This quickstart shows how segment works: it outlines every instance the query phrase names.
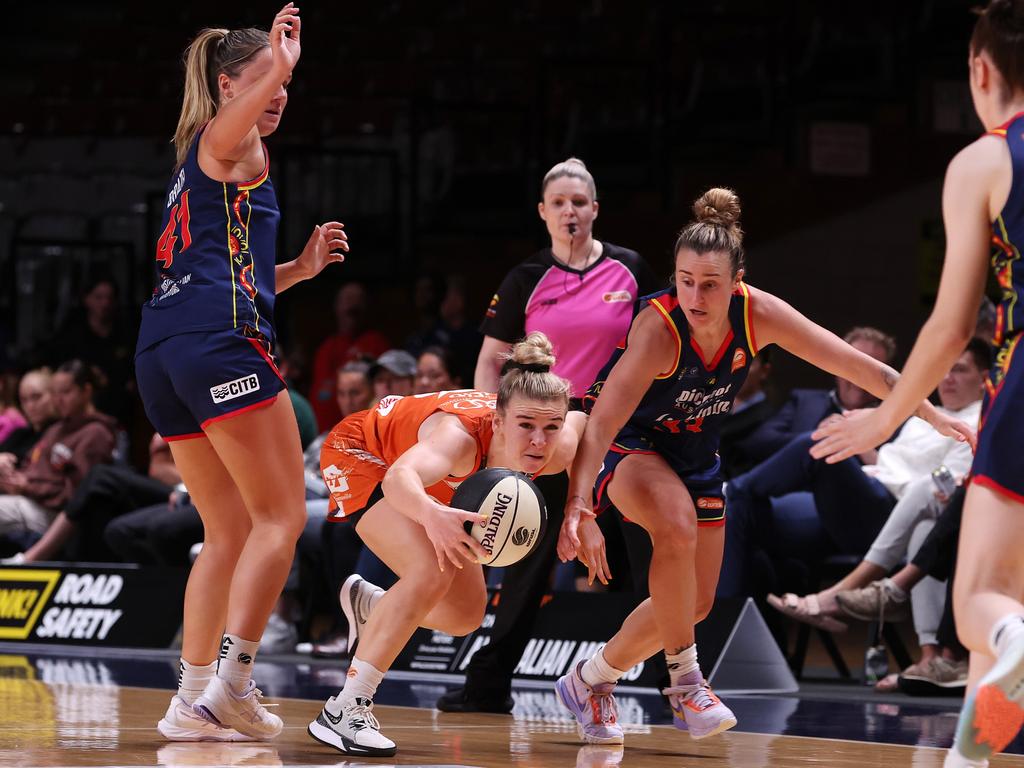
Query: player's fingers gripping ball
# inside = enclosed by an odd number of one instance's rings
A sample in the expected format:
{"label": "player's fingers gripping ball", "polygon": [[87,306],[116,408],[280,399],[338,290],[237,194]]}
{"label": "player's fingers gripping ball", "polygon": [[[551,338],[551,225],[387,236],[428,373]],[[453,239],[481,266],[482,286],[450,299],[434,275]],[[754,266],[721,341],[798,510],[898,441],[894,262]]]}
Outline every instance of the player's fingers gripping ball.
{"label": "player's fingers gripping ball", "polygon": [[474,474],[462,482],[452,498],[451,507],[486,514],[486,520],[468,524],[471,534],[481,545],[489,557],[480,564],[501,567],[516,563],[532,553],[543,536],[547,521],[547,513],[543,496],[527,475],[504,468],[488,468]]}

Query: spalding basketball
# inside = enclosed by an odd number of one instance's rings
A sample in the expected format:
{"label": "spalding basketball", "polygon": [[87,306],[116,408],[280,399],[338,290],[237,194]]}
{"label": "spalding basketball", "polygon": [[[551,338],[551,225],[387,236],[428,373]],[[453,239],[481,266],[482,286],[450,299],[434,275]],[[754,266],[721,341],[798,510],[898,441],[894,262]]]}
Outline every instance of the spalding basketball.
{"label": "spalding basketball", "polygon": [[470,533],[483,547],[489,556],[482,564],[498,567],[510,565],[529,555],[536,547],[544,533],[547,517],[543,496],[527,475],[504,468],[487,468],[474,474],[461,483],[451,502],[451,507],[488,514],[487,521],[471,523]]}

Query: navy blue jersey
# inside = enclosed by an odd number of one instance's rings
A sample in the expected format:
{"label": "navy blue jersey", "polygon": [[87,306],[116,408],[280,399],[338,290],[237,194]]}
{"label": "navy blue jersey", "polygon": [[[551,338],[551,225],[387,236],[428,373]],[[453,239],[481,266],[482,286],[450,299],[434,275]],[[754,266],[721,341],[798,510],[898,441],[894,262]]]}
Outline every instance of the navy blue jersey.
{"label": "navy blue jersey", "polygon": [[1012,181],[1007,201],[992,225],[992,240],[994,247],[991,264],[1003,295],[998,307],[994,343],[997,348],[995,363],[989,370],[972,472],[973,482],[982,484],[1024,505],[1024,408],[1024,358],[1021,353],[1024,324],[1024,267],[1021,263],[1020,247],[1024,244],[1024,113],[1020,113],[990,134],[1004,137],[1011,155]]}
{"label": "navy blue jersey", "polygon": [[[677,299],[675,287],[642,298],[637,303],[634,318],[649,305],[657,310],[675,337],[677,351],[675,364],[653,381],[622,431],[641,436],[679,472],[697,472],[715,465],[721,427],[748,373],[750,363],[757,352],[750,314],[750,299],[747,286],[742,283],[731,299],[729,310],[730,330],[712,360],[706,362],[699,347],[690,336],[688,323]],[[625,341],[613,353],[584,398],[584,408],[589,412],[610,372],[625,350]],[[622,446],[631,450],[636,446]]]}
{"label": "navy blue jersey", "polygon": [[[993,368],[994,378],[1002,379],[1009,362],[1010,343],[1024,328],[1024,267],[1021,263],[1020,247],[1024,244],[1024,113],[1020,113],[1000,128],[994,129],[991,133],[1005,138],[1011,155],[1012,181],[1010,192],[1004,207],[992,225],[992,241],[994,246],[991,264],[1002,292],[1002,300],[998,306],[994,342],[995,346],[1000,348],[1002,357]],[[994,380],[993,385],[998,386],[999,380]]]}
{"label": "navy blue jersey", "polygon": [[187,332],[237,330],[248,336],[273,340],[273,313],[275,290],[275,246],[280,215],[274,190],[269,175],[269,159],[264,146],[265,167],[257,178],[241,183],[215,181],[204,174],[196,160],[200,131],[190,148],[186,159],[169,184],[156,258],[160,279],[151,298],[143,307],[137,350],[141,351],[166,338]]}

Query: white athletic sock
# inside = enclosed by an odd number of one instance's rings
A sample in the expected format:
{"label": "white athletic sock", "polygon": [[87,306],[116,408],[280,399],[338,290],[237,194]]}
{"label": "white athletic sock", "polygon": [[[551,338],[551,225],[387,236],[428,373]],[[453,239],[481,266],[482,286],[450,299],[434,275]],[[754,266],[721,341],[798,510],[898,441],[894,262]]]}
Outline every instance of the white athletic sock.
{"label": "white athletic sock", "polygon": [[699,684],[703,681],[698,662],[695,642],[676,654],[665,653],[666,664],[668,669],[672,686]]}
{"label": "white athletic sock", "polygon": [[[335,699],[339,710],[342,705],[356,698],[372,699],[385,674],[370,664],[358,658],[353,658],[348,671],[345,686]],[[330,714],[337,716],[336,711]]]}
{"label": "white athletic sock", "polygon": [[247,640],[236,635],[225,634],[223,638],[217,675],[228,682],[237,693],[242,693],[252,677],[252,671],[255,658],[259,645],[258,641]]}
{"label": "white athletic sock", "polygon": [[591,686],[607,683],[616,683],[626,673],[613,667],[604,659],[603,651],[600,650],[584,663],[580,671],[580,675],[584,683]]}
{"label": "white athletic sock", "polygon": [[1017,614],[1010,614],[997,621],[992,628],[989,640],[990,647],[997,659],[1011,645],[1024,635],[1024,616]]}
{"label": "white athletic sock", "polygon": [[217,673],[217,660],[205,665],[192,664],[181,658],[179,660],[178,695],[189,707],[204,690],[207,684]]}

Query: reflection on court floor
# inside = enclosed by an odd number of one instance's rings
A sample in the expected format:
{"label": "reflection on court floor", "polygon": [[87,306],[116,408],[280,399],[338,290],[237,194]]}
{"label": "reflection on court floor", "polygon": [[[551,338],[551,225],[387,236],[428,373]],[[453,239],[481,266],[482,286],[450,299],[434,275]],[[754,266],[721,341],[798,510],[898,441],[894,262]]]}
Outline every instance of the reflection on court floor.
{"label": "reflection on court floor", "polygon": [[[381,689],[376,711],[386,733],[399,744],[399,754],[385,760],[355,760],[311,740],[304,730],[326,696],[336,691],[344,679],[343,665],[260,661],[260,683],[280,705],[278,711],[288,725],[274,743],[194,744],[164,742],[153,727],[165,709],[174,681],[175,658],[167,654],[94,658],[48,653],[0,654],[0,765],[42,766],[383,766],[387,765],[564,767],[591,768],[672,766],[710,768],[766,768],[777,766],[909,766],[913,768],[940,768],[956,724],[956,703],[922,705],[821,698],[821,694],[779,697],[731,697],[730,703],[740,719],[738,730],[697,743],[669,724],[661,697],[653,693],[624,691],[618,698],[626,735],[625,747],[579,745],[575,728],[550,691],[537,688],[515,690],[515,716],[440,713],[430,708],[446,683],[422,679],[390,681]],[[1009,754],[992,761],[992,768],[1024,764],[1024,758]],[[1020,739],[1011,748],[1020,753]]]}

